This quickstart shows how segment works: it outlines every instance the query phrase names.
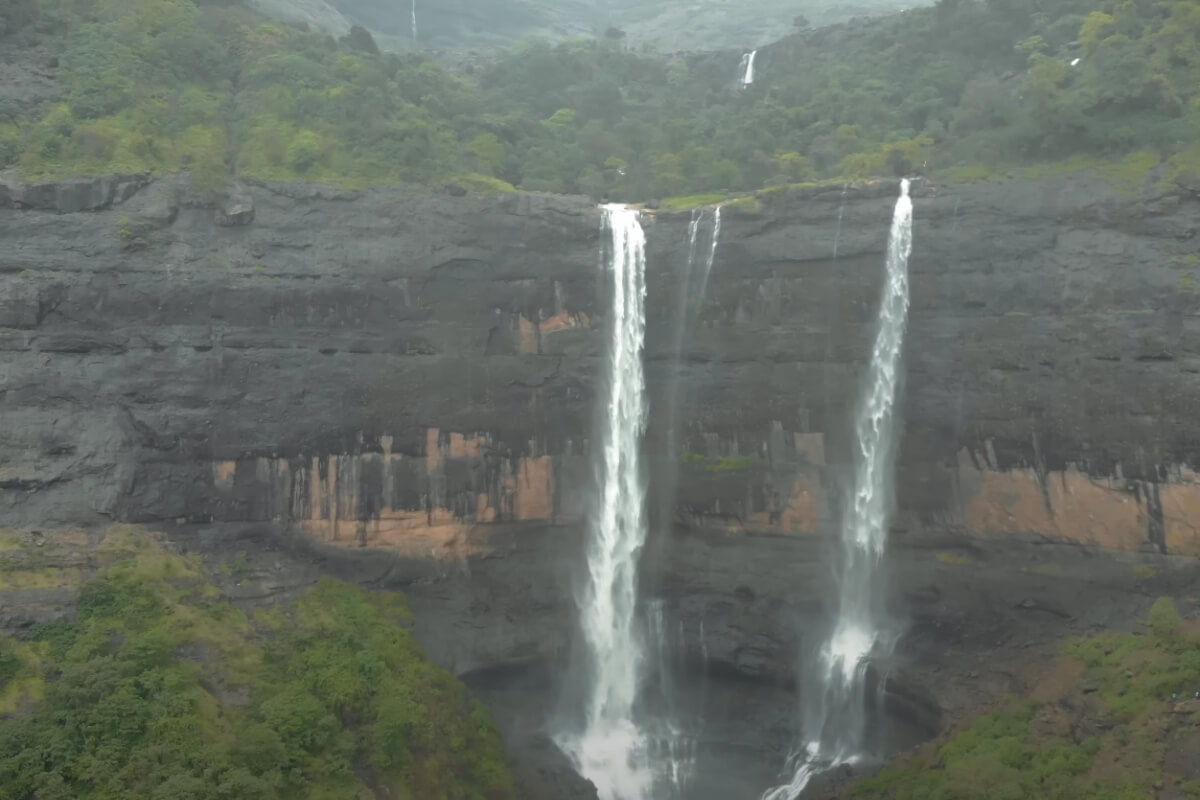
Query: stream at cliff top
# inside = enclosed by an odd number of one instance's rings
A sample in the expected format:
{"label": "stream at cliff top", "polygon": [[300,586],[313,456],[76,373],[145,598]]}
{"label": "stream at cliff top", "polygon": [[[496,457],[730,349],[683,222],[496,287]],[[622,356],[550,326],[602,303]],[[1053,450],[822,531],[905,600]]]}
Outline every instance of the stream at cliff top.
{"label": "stream at cliff top", "polygon": [[893,504],[896,438],[895,407],[909,306],[908,261],[912,245],[912,206],[907,179],[903,181],[893,215],[877,333],[857,415],[854,483],[850,503],[843,516],[840,559],[837,564],[837,609],[833,627],[815,662],[801,676],[810,684],[802,693],[804,708],[802,719],[803,743],[794,749],[787,768],[791,775],[783,784],[764,793],[761,800],[795,800],[818,772],[879,757],[868,750],[868,668],[872,659],[886,659],[894,647],[896,635],[886,616],[880,566],[886,548],[888,524]]}

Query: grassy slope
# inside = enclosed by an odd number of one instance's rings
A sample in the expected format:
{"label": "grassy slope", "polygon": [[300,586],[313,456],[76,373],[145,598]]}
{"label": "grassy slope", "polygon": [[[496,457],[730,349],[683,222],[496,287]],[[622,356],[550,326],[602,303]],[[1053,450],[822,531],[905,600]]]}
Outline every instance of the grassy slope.
{"label": "grassy slope", "polygon": [[924,748],[921,752],[856,785],[850,792],[852,797],[898,800],[1152,800],[1157,797],[1199,798],[1200,767],[1177,755],[1200,746],[1200,645],[1200,622],[1183,622],[1169,600],[1162,599],[1152,608],[1145,633],[1109,633],[1071,641],[1028,698],[1011,699],[958,734]]}

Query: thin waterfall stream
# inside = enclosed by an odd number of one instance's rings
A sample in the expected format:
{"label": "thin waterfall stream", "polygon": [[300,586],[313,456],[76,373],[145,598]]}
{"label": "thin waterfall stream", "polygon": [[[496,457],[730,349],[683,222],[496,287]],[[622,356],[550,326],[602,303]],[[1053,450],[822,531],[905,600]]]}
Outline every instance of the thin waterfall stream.
{"label": "thin waterfall stream", "polygon": [[[667,388],[664,408],[665,456],[675,462],[680,455],[677,444],[678,428],[678,392],[685,339],[696,323],[702,311],[709,279],[717,254],[722,222],[722,208],[718,205],[712,209],[711,237],[703,261],[699,256],[706,209],[701,208],[694,210],[688,229],[688,255],[682,282],[678,295],[672,344],[672,369]],[[663,489],[659,508],[660,520],[668,518],[673,504],[674,485],[672,480]]]}
{"label": "thin waterfall stream", "polygon": [[[717,206],[711,209],[701,208],[694,211],[688,227],[688,254],[677,299],[672,342],[672,361],[661,414],[664,429],[663,466],[659,471],[657,520],[659,528],[669,530],[672,523],[681,454],[678,439],[680,427],[679,389],[684,369],[684,348],[686,338],[697,322],[703,309],[708,280],[715,262],[721,232],[722,210]],[[668,629],[663,601],[654,600],[649,603],[648,636],[654,648],[658,695],[655,715],[647,724],[654,763],[655,797],[684,797],[696,765],[696,745],[703,723],[703,708],[688,704],[676,686],[675,677],[682,669],[681,655],[685,639],[681,624],[677,630]],[[709,217],[709,239],[705,241],[705,222]]]}
{"label": "thin waterfall stream", "polygon": [[888,245],[886,271],[877,332],[865,384],[856,415],[856,448],[853,492],[842,522],[840,557],[837,567],[837,610],[832,629],[814,665],[815,686],[802,697],[804,743],[793,752],[788,765],[789,779],[761,795],[763,800],[795,800],[816,774],[837,766],[859,762],[867,755],[864,751],[867,722],[867,670],[870,660],[888,656],[896,638],[888,626],[879,567],[886,549],[888,526],[893,504],[896,437],[895,407],[909,307],[908,262],[912,246],[912,208],[908,180],[903,180],[893,216]]}
{"label": "thin waterfall stream", "polygon": [[755,62],[757,54],[757,48],[743,55],[740,66],[740,72],[739,83],[742,88],[746,88],[754,83],[755,75]]}

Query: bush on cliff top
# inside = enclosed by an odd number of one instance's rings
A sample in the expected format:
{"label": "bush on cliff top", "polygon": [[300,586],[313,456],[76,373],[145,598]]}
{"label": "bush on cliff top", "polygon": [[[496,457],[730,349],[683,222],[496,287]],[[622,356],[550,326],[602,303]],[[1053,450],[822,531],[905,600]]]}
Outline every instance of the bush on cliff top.
{"label": "bush on cliff top", "polygon": [[427,662],[403,624],[408,617],[403,597],[324,581],[287,608],[250,618],[221,600],[191,561],[131,542],[130,558],[105,570],[82,590],[76,622],[39,626],[24,644],[0,639],[0,698],[32,661],[46,680],[43,699],[24,712],[0,718],[0,797],[26,800],[146,797],[150,800],[268,800],[287,797],[355,800],[373,795],[373,788],[400,798],[443,798],[447,800],[502,800],[515,794],[490,717],[451,675]]}
{"label": "bush on cliff top", "polygon": [[[862,781],[851,791],[855,796],[901,800],[1019,800],[1034,797],[1049,800],[1142,800],[1157,796],[1156,787],[1163,785],[1167,733],[1172,726],[1194,724],[1185,716],[1170,714],[1176,699],[1187,700],[1200,690],[1200,635],[1190,633],[1169,598],[1156,601],[1147,621],[1152,635],[1111,633],[1074,640],[1065,647],[1064,658],[1086,669],[1080,686],[1070,687],[1067,692],[1086,692],[1100,701],[1100,711],[1092,711],[1081,701],[1051,705],[1011,701],[995,713],[979,718],[970,728],[900,766],[884,769],[875,777]],[[1078,724],[1063,724],[1054,717],[1074,707],[1087,717]],[[1083,732],[1076,735],[1049,733],[1064,729]],[[1200,786],[1183,787],[1189,792]]]}

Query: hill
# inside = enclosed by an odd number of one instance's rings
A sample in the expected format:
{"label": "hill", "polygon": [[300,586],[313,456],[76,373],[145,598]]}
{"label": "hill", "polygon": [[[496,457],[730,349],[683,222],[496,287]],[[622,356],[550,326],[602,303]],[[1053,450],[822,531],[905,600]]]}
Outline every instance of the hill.
{"label": "hill", "polygon": [[969,728],[930,746],[907,760],[851,788],[849,797],[888,800],[1001,800],[1036,797],[1048,800],[1138,800],[1157,797],[1172,800],[1200,798],[1200,624],[1184,621],[1168,598],[1155,603],[1143,632],[1109,633],[1074,640],[1065,647],[1059,662],[1038,681],[1029,698],[1009,700],[995,711],[976,720]]}
{"label": "hill", "polygon": [[1065,161],[1069,169],[1098,166],[1137,187],[1150,175],[1180,176],[1200,165],[1200,11],[1192,1],[1058,0],[1035,8],[1024,0],[953,0],[891,16],[799,32],[760,51],[756,83],[744,88],[738,84],[740,51],[669,57],[631,49],[619,33],[556,44],[538,39],[452,73],[422,54],[382,54],[368,31],[354,27],[340,39],[269,21],[235,2],[184,0],[25,0],[0,12],[12,70],[25,70],[0,88],[0,164],[15,165],[24,180],[38,180],[66,175],[190,171],[199,188],[216,191],[234,177],[323,182],[351,186],[409,184],[464,189],[529,189],[627,200],[752,191],[772,185],[949,170],[952,180],[984,180],[1030,164]]}
{"label": "hill", "polygon": [[561,39],[602,35],[609,28],[621,29],[633,45],[669,52],[753,47],[779,38],[789,31],[800,14],[815,25],[830,24],[903,7],[899,0],[862,0],[846,5],[823,0],[555,0],[415,0],[299,0],[253,0],[256,8],[282,19],[301,20],[341,36],[354,24],[363,25],[392,48],[413,46],[413,11],[417,17],[418,47],[449,48],[508,47],[532,36]]}
{"label": "hill", "polygon": [[[454,800],[503,800],[516,795],[490,715],[451,675],[428,662],[411,636],[404,597],[325,581],[291,601],[248,613],[224,600],[197,559],[179,556],[143,530],[119,526],[109,531],[98,552],[106,566],[82,587],[75,621],[37,625],[21,639],[0,636],[0,783],[5,798],[144,798],[148,800],[270,800],[277,798],[439,797]],[[17,534],[0,533],[0,576],[34,587],[68,577],[51,568],[34,568],[46,556]]]}

